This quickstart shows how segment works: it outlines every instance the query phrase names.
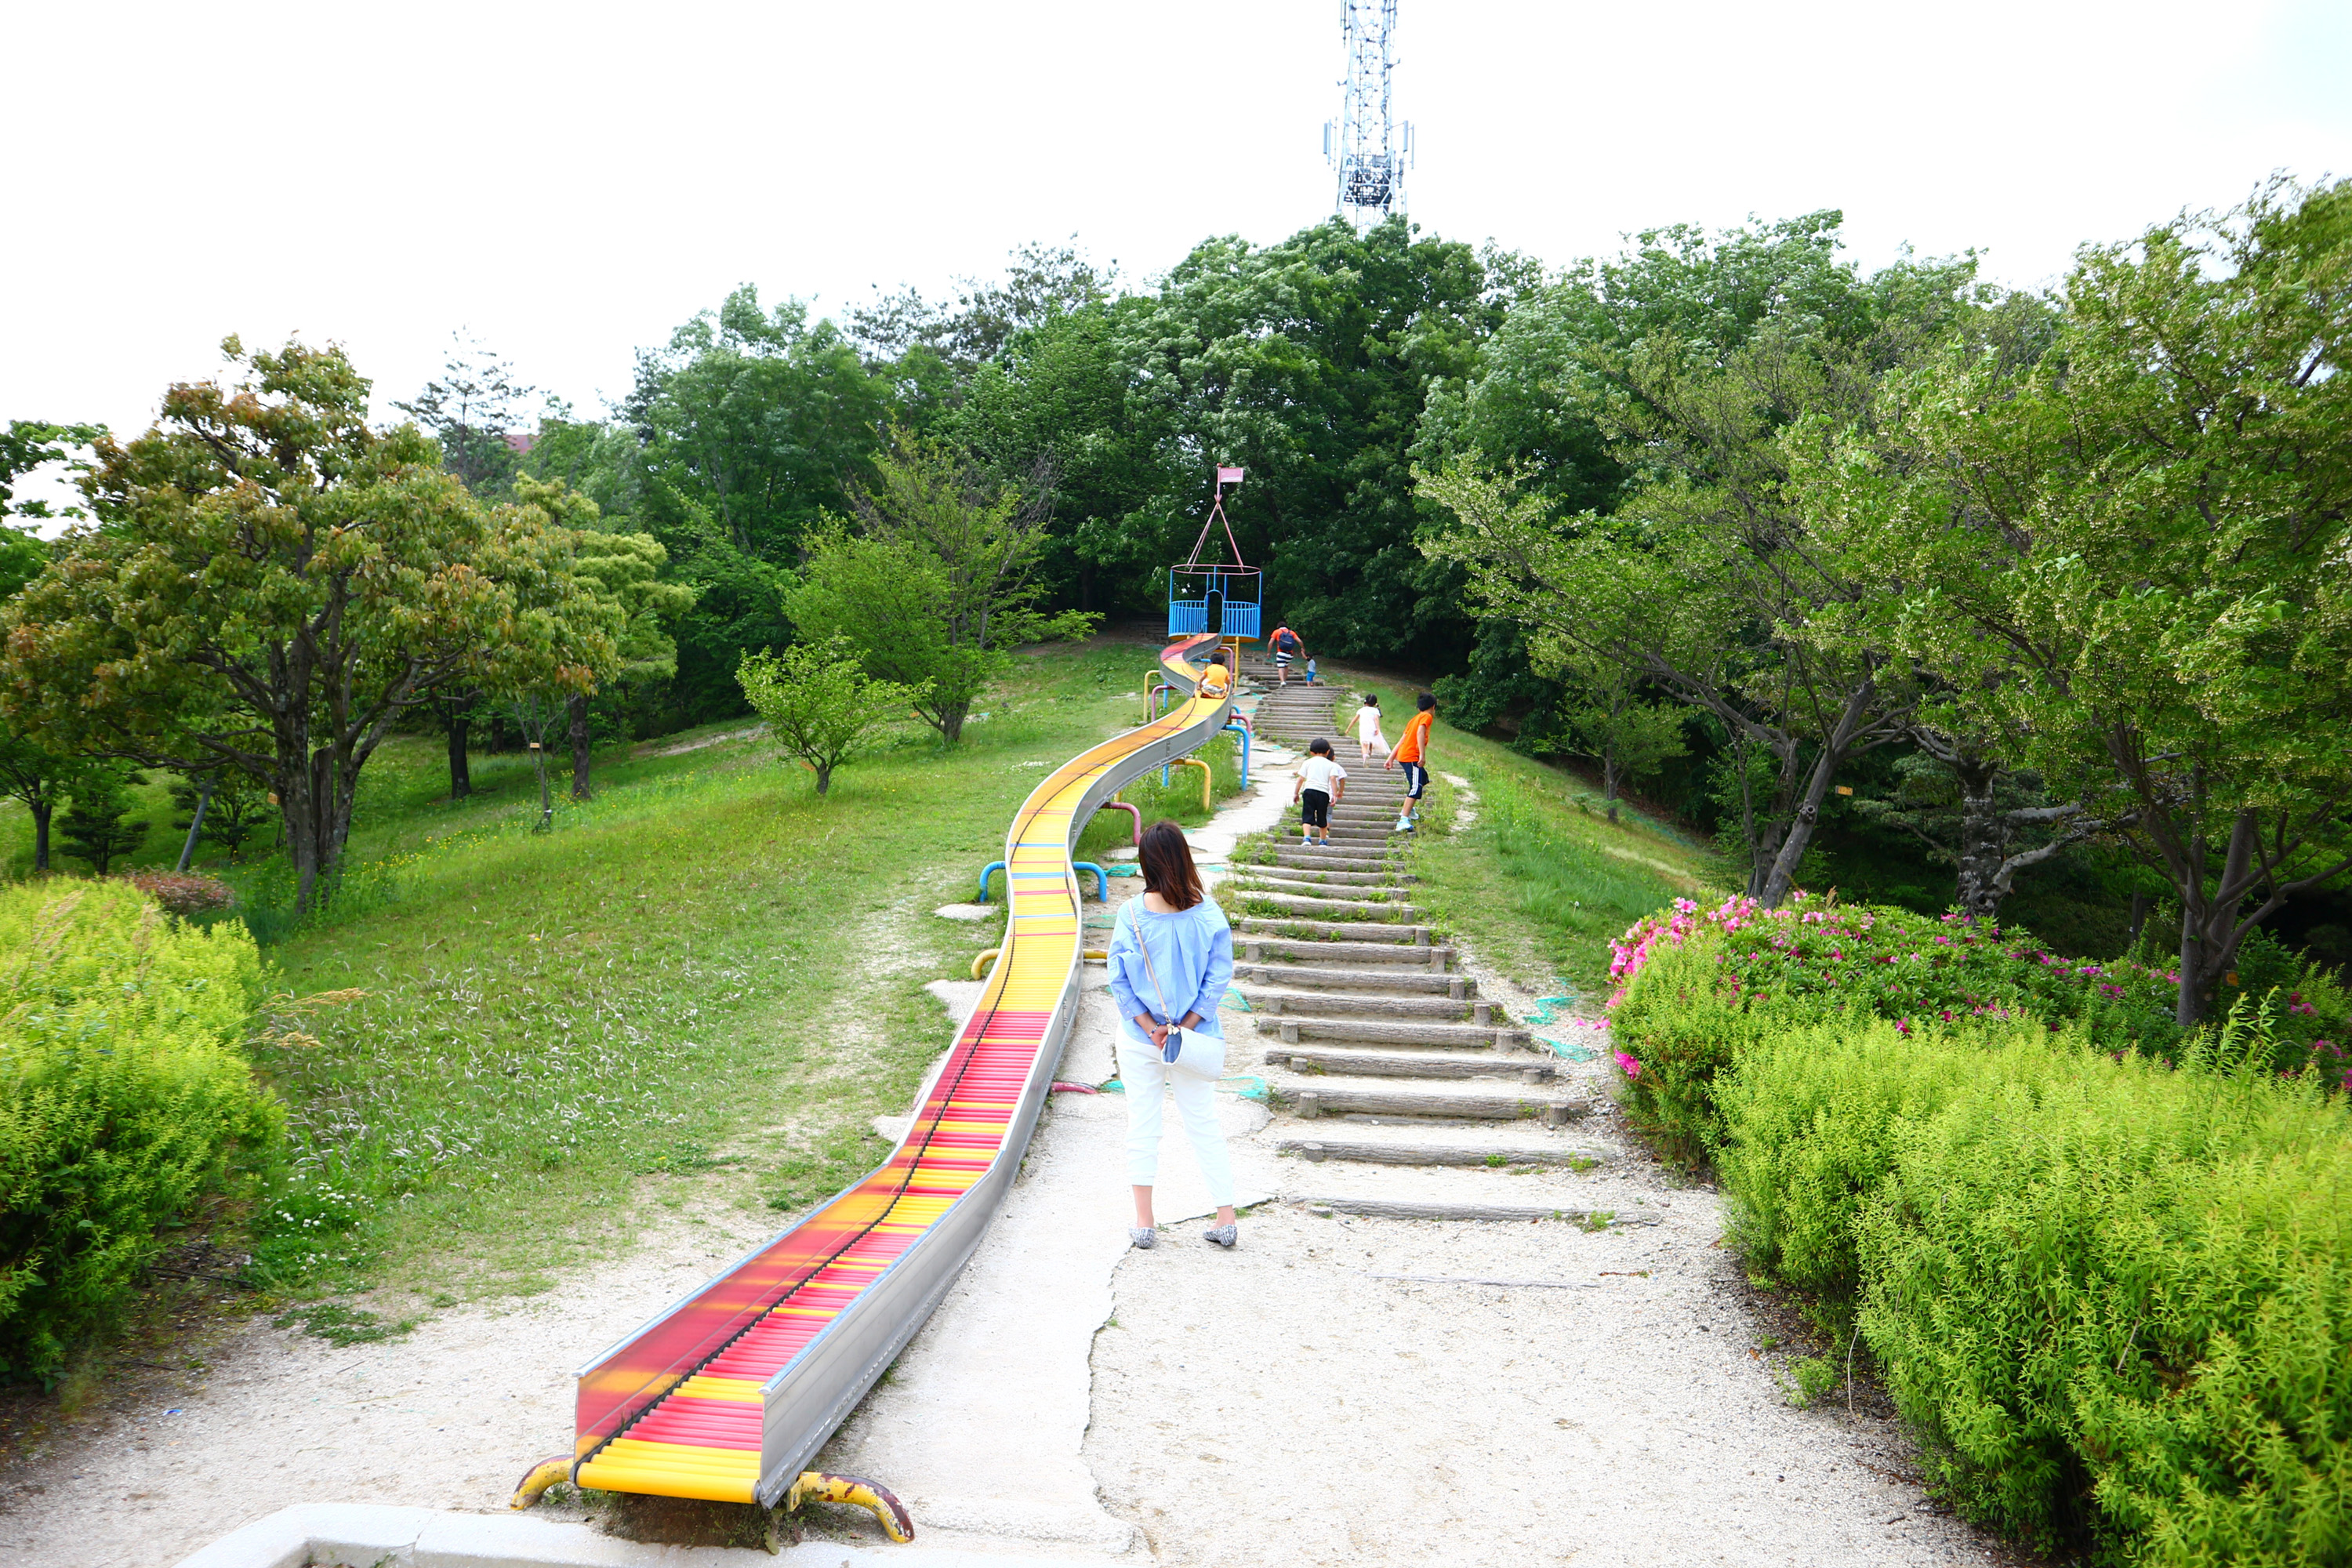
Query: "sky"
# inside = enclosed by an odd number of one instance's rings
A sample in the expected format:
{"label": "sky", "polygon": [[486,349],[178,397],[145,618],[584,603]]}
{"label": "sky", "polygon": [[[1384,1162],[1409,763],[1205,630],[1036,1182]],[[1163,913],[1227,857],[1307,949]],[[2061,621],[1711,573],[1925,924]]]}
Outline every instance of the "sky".
{"label": "sky", "polygon": [[[0,77],[0,137],[16,171],[0,237],[0,416],[144,428],[166,384],[216,374],[220,339],[337,341],[375,383],[378,417],[435,374],[461,328],[586,415],[627,390],[635,353],[745,281],[830,314],[905,283],[937,295],[961,275],[993,275],[1016,245],[1068,238],[1142,284],[1212,234],[1272,243],[1333,210],[1319,129],[1339,109],[1339,0],[1186,0],[1186,4],[85,4],[10,7]],[[2352,6],[2342,0],[1981,0],[1969,7],[1798,0],[1650,5],[1401,0],[1393,101],[1417,129],[1409,208],[1426,232],[1528,251],[1555,265],[1616,249],[1625,233],[1682,220],[1716,226],[1839,206],[1857,261],[1979,250],[1990,277],[2018,286],[2056,282],[2078,243],[2125,238],[2182,210],[2238,203],[2274,170],[2307,179],[2352,174]]]}

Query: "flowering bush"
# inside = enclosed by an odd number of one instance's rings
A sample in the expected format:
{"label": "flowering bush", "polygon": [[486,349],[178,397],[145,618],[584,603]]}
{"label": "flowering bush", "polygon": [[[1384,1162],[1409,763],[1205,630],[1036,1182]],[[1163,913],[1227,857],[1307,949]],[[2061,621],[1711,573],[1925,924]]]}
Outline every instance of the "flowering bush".
{"label": "flowering bush", "polygon": [[163,871],[144,871],[129,874],[121,879],[152,898],[167,912],[185,919],[228,909],[235,897],[228,884],[209,876]]}
{"label": "flowering bush", "polygon": [[[2180,1031],[2173,1020],[2179,984],[2176,972],[2129,961],[2102,963],[2063,958],[2044,949],[2021,928],[1970,922],[1957,914],[1935,919],[1895,908],[1846,905],[1801,893],[1777,910],[1743,897],[1704,910],[1688,899],[1638,922],[1612,945],[1613,1010],[1621,1007],[1661,952],[1704,933],[1712,936],[1717,994],[1733,1005],[1781,1001],[1811,1015],[1849,1010],[1886,1019],[1906,1032],[1923,1023],[2021,1019],[2057,1027],[2073,1022],[2110,1049],[2134,1048],[2169,1058],[2179,1046]],[[2259,932],[2221,988],[2220,1009],[2244,994],[2271,1010],[2276,1068],[2293,1073],[2312,1066],[2334,1079],[2347,1079],[2347,997],[2325,972],[2307,971],[2272,939]]]}

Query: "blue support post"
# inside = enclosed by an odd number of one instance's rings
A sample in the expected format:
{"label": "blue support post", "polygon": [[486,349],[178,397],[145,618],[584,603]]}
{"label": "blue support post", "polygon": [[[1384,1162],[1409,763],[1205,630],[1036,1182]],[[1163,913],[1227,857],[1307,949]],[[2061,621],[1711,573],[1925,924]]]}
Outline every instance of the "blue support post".
{"label": "blue support post", "polygon": [[[1073,862],[1074,872],[1092,871],[1097,879],[1097,897],[1104,901],[1108,902],[1108,873],[1102,866],[1089,862]],[[1083,897],[1083,884],[1081,884],[1081,897]]]}
{"label": "blue support post", "polygon": [[989,900],[988,880],[991,873],[999,870],[1007,870],[1009,889],[1009,871],[1006,861],[997,860],[989,863],[980,874],[978,901],[984,903]]}
{"label": "blue support post", "polygon": [[1234,732],[1241,736],[1241,783],[1244,787],[1248,784],[1251,734],[1248,727],[1236,723],[1230,723],[1223,727],[1223,732]]}

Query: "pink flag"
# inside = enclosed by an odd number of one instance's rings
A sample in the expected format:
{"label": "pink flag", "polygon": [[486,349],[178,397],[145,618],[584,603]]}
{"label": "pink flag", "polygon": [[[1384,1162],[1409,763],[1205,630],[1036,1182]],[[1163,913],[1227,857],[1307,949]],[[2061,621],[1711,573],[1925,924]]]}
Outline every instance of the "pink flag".
{"label": "pink flag", "polygon": [[1217,471],[1217,481],[1218,485],[1232,484],[1237,486],[1243,482],[1245,470],[1242,468],[1220,467]]}

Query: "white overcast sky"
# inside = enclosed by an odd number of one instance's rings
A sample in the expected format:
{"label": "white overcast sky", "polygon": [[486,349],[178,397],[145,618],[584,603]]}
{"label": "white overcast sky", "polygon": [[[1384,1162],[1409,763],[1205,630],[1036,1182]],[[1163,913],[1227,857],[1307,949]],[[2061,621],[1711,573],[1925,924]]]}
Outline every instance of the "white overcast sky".
{"label": "white overcast sky", "polygon": [[[166,383],[214,374],[219,338],[338,340],[376,384],[378,415],[436,372],[453,328],[467,328],[586,413],[627,389],[633,353],[743,281],[835,312],[877,284],[943,290],[958,274],[991,274],[1020,242],[1069,237],[1139,280],[1215,232],[1273,242],[1332,208],[1318,127],[1338,107],[1339,0],[1192,0],[1188,4],[565,4],[40,5],[13,0],[0,32],[0,133],[13,173],[0,252],[0,415],[144,427]],[[1685,219],[1714,226],[1840,205],[1859,260],[1979,248],[1993,277],[2021,285],[2055,280],[2079,241],[2124,237],[2185,207],[2233,204],[2270,173],[2352,174],[2352,6],[2344,0],[1985,0],[1968,5],[1782,0],[1650,5],[1402,0],[1394,99],[1419,132],[1411,211],[1428,232],[1530,250],[1554,264],[1613,247],[1625,231]]]}

